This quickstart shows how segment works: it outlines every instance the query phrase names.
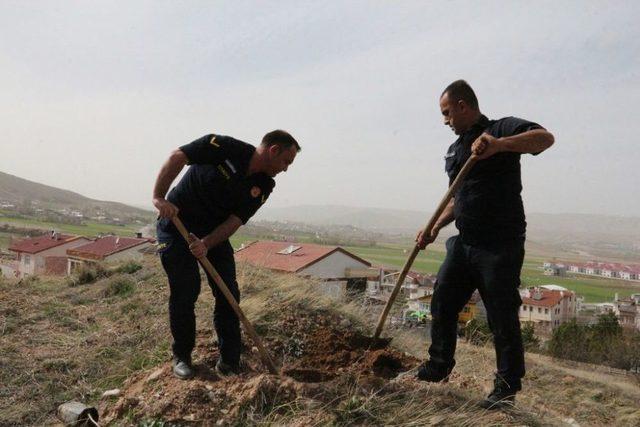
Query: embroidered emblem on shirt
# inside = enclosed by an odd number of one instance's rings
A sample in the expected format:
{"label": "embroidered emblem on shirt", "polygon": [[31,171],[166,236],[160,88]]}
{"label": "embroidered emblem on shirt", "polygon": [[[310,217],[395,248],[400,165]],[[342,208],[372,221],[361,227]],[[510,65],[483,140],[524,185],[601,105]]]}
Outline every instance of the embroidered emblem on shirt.
{"label": "embroidered emblem on shirt", "polygon": [[231,179],[230,175],[222,165],[218,165],[217,168],[220,172],[227,180]]}
{"label": "embroidered emblem on shirt", "polygon": [[259,187],[257,186],[255,186],[251,188],[250,192],[251,196],[255,198],[259,196],[261,193],[261,191]]}
{"label": "embroidered emblem on shirt", "polygon": [[215,142],[216,137],[214,136],[213,136],[210,141],[210,144],[214,146],[219,148],[221,146]]}
{"label": "embroidered emblem on shirt", "polygon": [[225,161],[226,165],[230,168],[233,173],[237,173],[235,168],[233,164],[227,159]]}

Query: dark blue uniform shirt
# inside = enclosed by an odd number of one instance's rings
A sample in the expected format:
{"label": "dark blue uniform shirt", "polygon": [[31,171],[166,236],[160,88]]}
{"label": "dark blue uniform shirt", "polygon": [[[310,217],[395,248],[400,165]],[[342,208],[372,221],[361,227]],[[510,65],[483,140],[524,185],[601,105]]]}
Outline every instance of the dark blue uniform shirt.
{"label": "dark blue uniform shirt", "polygon": [[[247,175],[250,160],[255,150],[254,146],[228,136],[211,134],[198,139],[189,144],[180,147],[188,159],[189,168],[183,177],[167,196],[167,200],[176,205],[179,210],[179,216],[189,231],[202,238],[211,232],[231,215],[235,215],[245,224],[267,199],[276,183],[269,175],[262,173]],[[180,235],[169,219],[161,219],[158,225],[158,238],[162,240],[163,234],[168,233],[173,237]]]}
{"label": "dark blue uniform shirt", "polygon": [[[526,228],[525,214],[521,196],[522,186],[521,182],[520,153],[500,152],[475,164],[454,196],[454,207],[455,223],[464,242],[472,244],[487,244],[524,239]],[[446,169],[451,184],[471,154],[471,144],[485,131],[496,138],[516,135],[534,129],[543,129],[538,124],[515,117],[508,117],[497,120],[490,120],[484,116],[469,130],[460,136],[449,148],[445,157]]]}

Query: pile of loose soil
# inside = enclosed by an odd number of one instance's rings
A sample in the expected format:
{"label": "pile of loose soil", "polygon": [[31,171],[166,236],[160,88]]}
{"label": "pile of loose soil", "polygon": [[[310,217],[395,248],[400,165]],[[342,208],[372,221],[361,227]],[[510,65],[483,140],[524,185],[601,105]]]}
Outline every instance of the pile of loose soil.
{"label": "pile of loose soil", "polygon": [[100,409],[106,422],[117,420],[136,422],[142,419],[161,419],[165,421],[184,423],[193,422],[215,425],[236,424],[240,419],[249,420],[253,417],[264,417],[283,410],[292,405],[309,405],[305,413],[320,417],[327,415],[322,409],[354,386],[365,392],[378,391],[399,374],[416,366],[419,360],[391,348],[376,348],[368,337],[347,327],[335,327],[335,316],[312,314],[307,316],[285,316],[271,324],[264,343],[281,368],[281,376],[268,375],[254,348],[246,347],[243,354],[243,373],[237,377],[219,378],[214,369],[218,354],[217,345],[211,339],[212,330],[201,330],[198,334],[198,344],[194,354],[194,365],[198,374],[193,380],[185,381],[172,377],[170,361],[152,372],[143,373],[129,379],[124,387],[124,392],[116,402],[106,402]]}

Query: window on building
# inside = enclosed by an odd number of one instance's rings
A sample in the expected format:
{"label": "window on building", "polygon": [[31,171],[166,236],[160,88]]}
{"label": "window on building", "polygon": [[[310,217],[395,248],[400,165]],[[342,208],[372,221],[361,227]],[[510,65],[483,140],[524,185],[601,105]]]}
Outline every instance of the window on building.
{"label": "window on building", "polygon": [[549,309],[547,308],[545,308],[545,314],[548,314],[549,313]]}
{"label": "window on building", "polygon": [[539,306],[538,308],[538,313],[541,313],[542,311],[542,310]]}
{"label": "window on building", "polygon": [[31,259],[30,256],[31,255],[25,254],[24,257],[24,263],[26,264],[30,264]]}

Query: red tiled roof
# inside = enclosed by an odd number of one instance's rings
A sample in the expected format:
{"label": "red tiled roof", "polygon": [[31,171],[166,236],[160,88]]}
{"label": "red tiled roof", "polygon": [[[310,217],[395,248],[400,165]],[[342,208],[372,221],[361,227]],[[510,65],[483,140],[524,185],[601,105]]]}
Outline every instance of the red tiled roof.
{"label": "red tiled roof", "polygon": [[[562,299],[568,297],[573,294],[568,291],[562,291],[550,290],[542,288],[537,290],[542,294],[542,299],[536,299],[529,297],[522,297],[522,303],[527,305],[547,307],[553,307],[560,303]],[[530,289],[531,295],[532,295],[537,291]]]}
{"label": "red tiled roof", "polygon": [[44,235],[36,237],[24,239],[13,242],[8,249],[15,252],[22,252],[32,254],[38,253],[67,243],[81,238],[81,236],[48,233]]}
{"label": "red tiled roof", "polygon": [[86,259],[101,260],[112,254],[152,241],[152,239],[142,238],[136,238],[113,236],[106,236],[97,239],[91,243],[67,250],[67,255]]}
{"label": "red tiled roof", "polygon": [[[297,272],[319,261],[335,252],[341,252],[369,266],[372,265],[367,261],[362,259],[338,246],[326,246],[313,244],[269,241],[256,241],[238,250],[235,254],[236,260],[271,269],[289,272]],[[301,247],[289,254],[279,254],[279,252],[284,250],[290,246]]]}

